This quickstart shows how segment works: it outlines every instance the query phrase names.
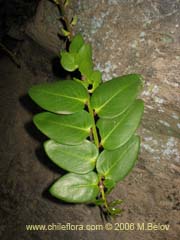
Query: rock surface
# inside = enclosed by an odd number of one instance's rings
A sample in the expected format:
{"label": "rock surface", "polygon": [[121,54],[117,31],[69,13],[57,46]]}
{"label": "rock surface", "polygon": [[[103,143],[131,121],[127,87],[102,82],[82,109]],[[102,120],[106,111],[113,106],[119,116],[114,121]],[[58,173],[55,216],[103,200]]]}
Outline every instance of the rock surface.
{"label": "rock surface", "polygon": [[[32,45],[30,52],[22,52],[22,68],[19,70],[5,58],[1,62],[1,76],[5,81],[1,81],[2,97],[1,106],[3,113],[1,120],[1,134],[4,141],[1,147],[1,200],[2,224],[0,230],[0,236],[3,240],[16,239],[49,239],[53,240],[66,239],[77,239],[88,240],[95,239],[132,240],[141,239],[178,240],[180,236],[180,222],[179,218],[180,208],[180,152],[180,122],[179,118],[180,106],[179,82],[180,68],[180,54],[179,50],[180,32],[180,4],[178,0],[159,0],[155,1],[135,0],[106,0],[92,1],[74,0],[71,7],[78,16],[79,20],[77,28],[93,46],[93,54],[96,68],[102,71],[104,81],[108,80],[115,76],[136,72],[143,75],[145,82],[142,97],[145,102],[145,112],[141,127],[139,131],[142,141],[141,152],[138,163],[131,174],[112,192],[110,198],[119,198],[124,199],[124,211],[122,215],[111,222],[170,224],[170,230],[164,231],[68,231],[49,232],[25,231],[25,225],[32,224],[70,223],[75,224],[103,224],[98,209],[82,205],[64,205],[50,198],[46,191],[42,193],[61,173],[43,154],[40,150],[35,151],[43,137],[28,123],[32,118],[32,112],[37,111],[27,97],[22,97],[33,83],[49,81],[49,77],[52,78],[50,64],[41,53]],[[51,3],[41,1],[35,19],[27,29],[27,33],[41,46],[57,54],[62,44],[56,35],[59,30],[58,13]],[[24,45],[24,50],[30,47]],[[21,101],[17,102],[20,96]]]}
{"label": "rock surface", "polygon": [[58,36],[59,31],[60,33],[60,28],[62,27],[61,23],[59,20],[59,11],[55,4],[49,1],[43,0],[41,0],[37,8],[37,13],[33,19],[27,25],[26,31],[27,35],[31,37],[34,41],[38,43],[42,46],[48,50],[53,52],[54,53],[58,54],[60,50],[60,48],[62,44]]}

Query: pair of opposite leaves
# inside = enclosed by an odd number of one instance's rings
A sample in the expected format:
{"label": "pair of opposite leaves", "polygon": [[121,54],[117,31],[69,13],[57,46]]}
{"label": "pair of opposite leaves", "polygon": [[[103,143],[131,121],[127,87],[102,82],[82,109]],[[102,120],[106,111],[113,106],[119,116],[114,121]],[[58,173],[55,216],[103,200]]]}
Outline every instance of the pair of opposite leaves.
{"label": "pair of opposite leaves", "polygon": [[[56,197],[69,202],[85,202],[94,201],[99,192],[98,183],[98,175],[93,171],[95,167],[99,175],[103,176],[107,180],[109,179],[111,183],[109,188],[113,187],[115,183],[122,179],[127,175],[134,165],[137,158],[139,147],[139,138],[133,135],[139,124],[143,110],[143,102],[140,100],[136,100],[141,84],[141,76],[133,74],[114,79],[108,82],[101,84],[90,97],[83,85],[78,82],[70,80],[60,81],[55,83],[38,85],[31,88],[29,93],[33,100],[43,108],[51,112],[38,113],[34,118],[35,125],[46,135],[51,139],[44,144],[46,153],[57,165],[71,173],[65,175],[52,186],[50,192]],[[82,109],[89,99],[91,106],[99,117],[99,119],[96,124],[99,130],[101,138],[101,143],[105,150],[99,155],[97,147],[91,142],[85,139],[89,136],[93,122],[90,114]]]}
{"label": "pair of opposite leaves", "polygon": [[102,75],[100,71],[96,70],[93,69],[92,53],[92,49],[90,44],[85,43],[83,38],[81,34],[76,34],[73,38],[69,47],[69,52],[65,51],[61,52],[61,64],[64,69],[71,72],[76,70],[77,68],[81,74],[86,80],[87,81],[82,81],[78,79],[74,79],[79,82],[85,86],[87,89],[90,83],[92,89],[89,89],[89,93],[90,91],[91,93],[98,87],[101,82]]}

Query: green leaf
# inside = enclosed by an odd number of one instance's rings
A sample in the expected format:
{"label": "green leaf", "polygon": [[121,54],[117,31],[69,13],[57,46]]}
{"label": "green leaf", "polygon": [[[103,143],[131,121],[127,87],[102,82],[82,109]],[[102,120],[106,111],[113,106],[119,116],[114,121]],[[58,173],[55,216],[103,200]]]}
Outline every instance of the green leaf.
{"label": "green leaf", "polygon": [[47,136],[52,139],[59,143],[71,145],[77,145],[82,143],[87,137],[90,133],[90,129],[92,126],[92,122],[90,114],[85,111],[81,111],[70,115],[57,115],[52,113],[46,112],[35,115],[34,119],[33,119],[35,124],[37,128]]}
{"label": "green leaf", "polygon": [[56,164],[63,169],[67,170],[67,171],[76,173],[83,174],[87,173],[93,170],[95,167],[96,160],[98,156],[98,150],[96,146],[92,143],[89,141],[85,140],[82,144],[74,146],[65,145],[59,144],[52,140],[50,140],[44,143],[45,150],[50,159]]}
{"label": "green leaf", "polygon": [[61,33],[62,31],[63,36],[68,37],[70,34],[71,33],[63,28],[61,28]]}
{"label": "green leaf", "polygon": [[81,34],[78,34],[74,36],[70,45],[69,50],[71,53],[78,53],[81,48],[84,44],[84,42],[83,38]]}
{"label": "green leaf", "polygon": [[77,24],[78,19],[77,15],[75,15],[72,20],[71,25],[74,26]]}
{"label": "green leaf", "polygon": [[100,84],[102,76],[102,74],[99,70],[95,70],[94,72],[93,70],[89,78],[88,79],[89,83],[94,84],[92,83],[97,82],[97,84]]}
{"label": "green leaf", "polygon": [[74,173],[70,173],[65,175],[62,177],[56,182],[54,184],[50,189],[50,193],[57,198],[67,202],[76,203],[83,203],[90,202],[94,201],[99,192],[98,183],[98,177],[96,173],[94,172],[90,172],[90,173],[83,175],[79,175]]}
{"label": "green leaf", "polygon": [[112,207],[108,208],[110,209],[111,216],[115,216],[120,214],[120,212],[121,214],[123,210],[118,208]]}
{"label": "green leaf", "polygon": [[130,74],[132,75],[128,75],[120,77],[115,78],[110,81],[104,83],[99,86],[94,92],[91,99],[91,105],[94,109],[97,114],[102,118],[113,118],[123,113],[133,102],[136,98],[142,85],[141,76],[136,74]]}
{"label": "green leaf", "polygon": [[100,71],[96,70],[97,71],[92,71],[92,72],[89,78],[88,77],[88,82],[93,85],[92,90],[89,92],[93,92],[100,84],[102,79],[102,73]]}
{"label": "green leaf", "polygon": [[100,206],[104,204],[106,202],[102,199],[98,199],[93,202],[96,206]]}
{"label": "green leaf", "polygon": [[88,93],[86,89],[81,84],[71,80],[65,80],[63,81],[59,81],[52,83],[46,83],[33,86],[29,91],[29,94],[32,99],[40,106],[44,109],[52,112],[66,114],[77,112],[82,110],[88,98]]}
{"label": "green leaf", "polygon": [[93,69],[91,68],[93,68],[92,57],[92,50],[90,45],[88,44],[84,44],[80,49],[77,55],[77,61],[79,66],[79,70],[83,76],[87,77],[88,78],[91,74]]}
{"label": "green leaf", "polygon": [[116,183],[115,183],[113,179],[107,178],[106,178],[103,183],[106,188],[108,189],[108,193],[114,188]]}
{"label": "green leaf", "polygon": [[104,148],[109,150],[113,150],[121,146],[127,142],[131,137],[134,133],[135,131],[138,127],[143,113],[144,105],[142,100],[135,100],[134,104],[124,113],[121,115],[115,118],[111,119],[99,119],[97,123],[97,126],[99,129],[100,134],[101,138],[101,144]]}
{"label": "green leaf", "polygon": [[77,78],[74,77],[73,80],[81,84],[82,84],[87,90],[89,85],[87,81],[81,80]]}
{"label": "green leaf", "polygon": [[74,54],[72,53],[66,52],[62,52],[61,55],[61,64],[64,69],[70,72],[75,71],[78,67],[77,63],[76,62],[76,58]]}
{"label": "green leaf", "polygon": [[140,140],[138,136],[133,136],[127,143],[120,148],[117,149],[113,151],[104,150],[100,155],[97,161],[96,167],[98,172],[99,173],[106,178],[109,178],[117,182],[124,179],[132,169],[136,162],[139,150]]}

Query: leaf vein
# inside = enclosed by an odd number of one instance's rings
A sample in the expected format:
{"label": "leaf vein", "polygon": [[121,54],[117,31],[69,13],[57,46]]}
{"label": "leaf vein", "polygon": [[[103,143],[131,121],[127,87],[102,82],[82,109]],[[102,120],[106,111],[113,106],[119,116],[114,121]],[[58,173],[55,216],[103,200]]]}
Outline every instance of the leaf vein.
{"label": "leaf vein", "polygon": [[[134,142],[132,143],[126,148],[121,156],[121,160],[123,158],[126,153],[132,146],[132,145],[136,144]],[[108,174],[111,170],[112,169],[113,169],[116,164],[119,160],[119,159],[118,157],[117,161],[114,162],[111,166],[104,174],[107,175],[108,175]]]}
{"label": "leaf vein", "polygon": [[[84,128],[72,125],[62,123],[50,120],[46,120],[46,122],[53,123],[60,126],[63,126],[76,129],[81,130],[85,132],[89,132],[91,126],[88,126],[88,128]],[[42,121],[44,120],[39,120]]]}
{"label": "leaf vein", "polygon": [[39,92],[43,92],[47,94],[56,96],[61,97],[68,98],[69,99],[73,99],[84,103],[87,99],[88,98],[79,98],[70,96],[57,93],[48,92],[48,91],[42,89],[40,90],[39,91]]}
{"label": "leaf vein", "polygon": [[95,109],[97,113],[106,105],[115,97],[121,92],[130,86],[132,83],[131,83],[127,85],[123,88],[118,91],[113,95],[106,101],[98,108],[95,108]]}

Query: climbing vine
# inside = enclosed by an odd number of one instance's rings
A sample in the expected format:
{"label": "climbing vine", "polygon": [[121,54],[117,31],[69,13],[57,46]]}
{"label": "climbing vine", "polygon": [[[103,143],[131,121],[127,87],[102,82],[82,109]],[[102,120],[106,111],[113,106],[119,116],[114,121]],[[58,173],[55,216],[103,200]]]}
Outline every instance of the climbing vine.
{"label": "climbing vine", "polygon": [[102,80],[102,73],[94,68],[92,58],[92,49],[90,44],[86,43],[80,33],[75,35],[73,32],[73,27],[77,21],[77,16],[73,17],[70,21],[66,15],[66,9],[69,2],[56,0],[55,2],[59,7],[64,27],[61,31],[68,41],[68,49],[60,53],[60,61],[62,66],[66,71],[71,72],[77,70],[81,73],[81,78],[75,78],[68,80],[63,80],[52,83],[46,83],[33,86],[29,91],[29,95],[38,105],[42,107],[45,111],[34,116],[33,121],[37,128],[50,139],[44,143],[45,151],[51,160],[59,167],[67,171],[65,175],[60,177],[50,188],[50,193],[55,197],[66,202],[77,203],[92,203],[101,207],[104,212],[112,216],[119,214],[121,210],[118,206],[123,201],[117,200],[108,203],[107,196],[115,187],[118,182],[123,180],[133,168],[137,159],[140,145],[140,138],[134,133],[139,125],[143,112],[143,101],[137,98],[142,86],[142,79],[140,75],[136,74],[132,74],[114,78],[104,83]]}

